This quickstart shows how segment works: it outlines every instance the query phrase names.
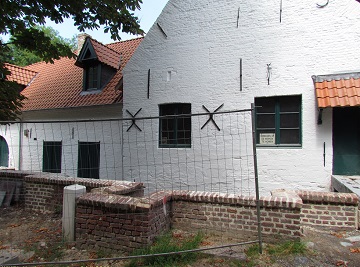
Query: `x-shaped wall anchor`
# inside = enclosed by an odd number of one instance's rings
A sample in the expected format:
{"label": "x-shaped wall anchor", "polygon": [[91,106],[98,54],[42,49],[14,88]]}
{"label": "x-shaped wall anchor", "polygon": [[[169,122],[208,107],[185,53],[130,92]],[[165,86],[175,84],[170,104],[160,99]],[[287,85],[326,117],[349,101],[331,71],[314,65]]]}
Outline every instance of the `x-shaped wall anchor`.
{"label": "x-shaped wall anchor", "polygon": [[223,104],[221,105],[216,109],[215,108],[214,112],[210,112],[204,105],[202,106],[209,114],[209,118],[201,128],[202,129],[211,121],[220,132],[220,129],[214,120],[213,117],[214,114],[223,107],[224,104]]}
{"label": "x-shaped wall anchor", "polygon": [[133,118],[131,119],[132,123],[128,129],[127,128],[127,132],[133,127],[131,126],[135,126],[139,131],[143,131],[137,126],[135,117],[136,117],[138,113],[143,109],[141,108],[133,115],[130,111],[126,110],[126,112]]}

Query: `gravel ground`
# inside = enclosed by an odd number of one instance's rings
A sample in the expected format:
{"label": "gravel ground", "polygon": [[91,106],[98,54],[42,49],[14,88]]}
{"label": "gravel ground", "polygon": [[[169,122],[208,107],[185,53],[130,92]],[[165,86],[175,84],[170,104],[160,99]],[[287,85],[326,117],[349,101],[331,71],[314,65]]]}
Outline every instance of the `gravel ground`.
{"label": "gravel ground", "polygon": [[[65,261],[114,257],[123,256],[120,254],[115,255],[102,251],[94,251],[78,250],[73,243],[63,244],[61,234],[61,214],[46,214],[30,213],[25,211],[20,207],[12,207],[10,208],[0,208],[0,256],[5,253],[14,255],[19,257],[20,262],[40,262],[48,260],[55,261]],[[272,266],[276,267],[299,266],[340,266],[355,267],[360,266],[360,231],[354,231],[350,232],[342,231],[332,231],[328,229],[318,229],[305,227],[303,241],[307,244],[309,251],[303,255],[270,256],[265,254],[253,261],[254,265],[250,265],[249,261],[246,257],[244,251],[247,248],[243,246],[212,251],[210,256],[206,255],[202,255],[195,263],[187,264],[186,267],[195,266]],[[125,261],[111,261],[83,264],[76,264],[72,266],[123,266]],[[213,237],[206,237],[203,243],[205,247],[217,245],[217,243],[224,244],[224,240],[220,241]],[[241,261],[236,263],[232,259],[237,259]],[[358,237],[358,239],[349,239],[349,237]]]}

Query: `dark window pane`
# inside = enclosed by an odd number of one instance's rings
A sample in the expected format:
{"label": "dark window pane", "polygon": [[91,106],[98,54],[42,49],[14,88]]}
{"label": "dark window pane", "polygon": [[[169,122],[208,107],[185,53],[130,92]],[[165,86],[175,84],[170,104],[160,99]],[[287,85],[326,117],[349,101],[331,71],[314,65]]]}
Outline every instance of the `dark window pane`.
{"label": "dark window pane", "polygon": [[275,142],[276,145],[287,144],[300,144],[301,140],[300,141],[301,117],[301,96],[282,96],[278,97],[269,97],[257,98],[255,99],[256,111],[256,140],[257,144],[269,145]]}
{"label": "dark window pane", "polygon": [[257,116],[257,127],[260,128],[275,128],[275,114],[262,114]]}
{"label": "dark window pane", "polygon": [[[187,116],[183,117],[179,116],[181,117],[160,118],[160,139],[159,141],[160,145],[166,145],[170,144],[172,147],[176,147],[178,145],[191,144],[191,117]],[[159,106],[160,112],[160,116],[175,115],[187,114],[191,114],[191,104],[166,104]]]}
{"label": "dark window pane", "polygon": [[299,128],[299,114],[281,114],[280,117],[280,128]]}
{"label": "dark window pane", "polygon": [[255,99],[256,112],[259,113],[274,113],[275,111],[275,98],[271,97],[266,97],[264,98],[259,98]]}
{"label": "dark window pane", "polygon": [[289,130],[284,129],[280,130],[280,143],[283,144],[300,144],[300,137],[299,130]]}
{"label": "dark window pane", "polygon": [[46,172],[57,173],[61,173],[61,162],[62,146],[62,142],[54,142],[44,141],[43,146],[43,171]]}
{"label": "dark window pane", "polygon": [[301,98],[300,96],[282,96],[284,97],[279,97],[280,112],[300,112],[300,108]]}
{"label": "dark window pane", "polygon": [[93,178],[98,179],[99,177],[100,159],[100,143],[98,142],[79,142],[78,157],[78,177],[89,178]]}

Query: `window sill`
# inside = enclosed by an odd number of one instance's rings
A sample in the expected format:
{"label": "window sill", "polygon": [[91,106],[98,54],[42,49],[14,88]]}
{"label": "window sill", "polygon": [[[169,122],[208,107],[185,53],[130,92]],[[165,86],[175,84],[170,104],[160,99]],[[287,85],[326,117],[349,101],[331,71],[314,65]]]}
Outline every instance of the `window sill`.
{"label": "window sill", "polygon": [[81,96],[86,95],[90,95],[99,94],[103,91],[102,90],[96,89],[88,89],[90,90],[82,91],[80,94]]}
{"label": "window sill", "polygon": [[166,145],[162,144],[157,148],[191,148],[191,145],[178,145],[170,144]]}
{"label": "window sill", "polygon": [[300,149],[302,148],[302,144],[293,144],[285,145],[281,144],[277,145],[261,145],[257,144],[256,147],[259,148],[271,148],[288,149]]}

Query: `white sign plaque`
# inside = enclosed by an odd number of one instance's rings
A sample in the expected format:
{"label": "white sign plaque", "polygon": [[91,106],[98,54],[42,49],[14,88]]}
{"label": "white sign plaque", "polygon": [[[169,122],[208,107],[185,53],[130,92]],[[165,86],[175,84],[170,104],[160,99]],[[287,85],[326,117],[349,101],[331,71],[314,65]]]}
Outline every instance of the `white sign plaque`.
{"label": "white sign plaque", "polygon": [[260,133],[260,144],[275,144],[275,133]]}

